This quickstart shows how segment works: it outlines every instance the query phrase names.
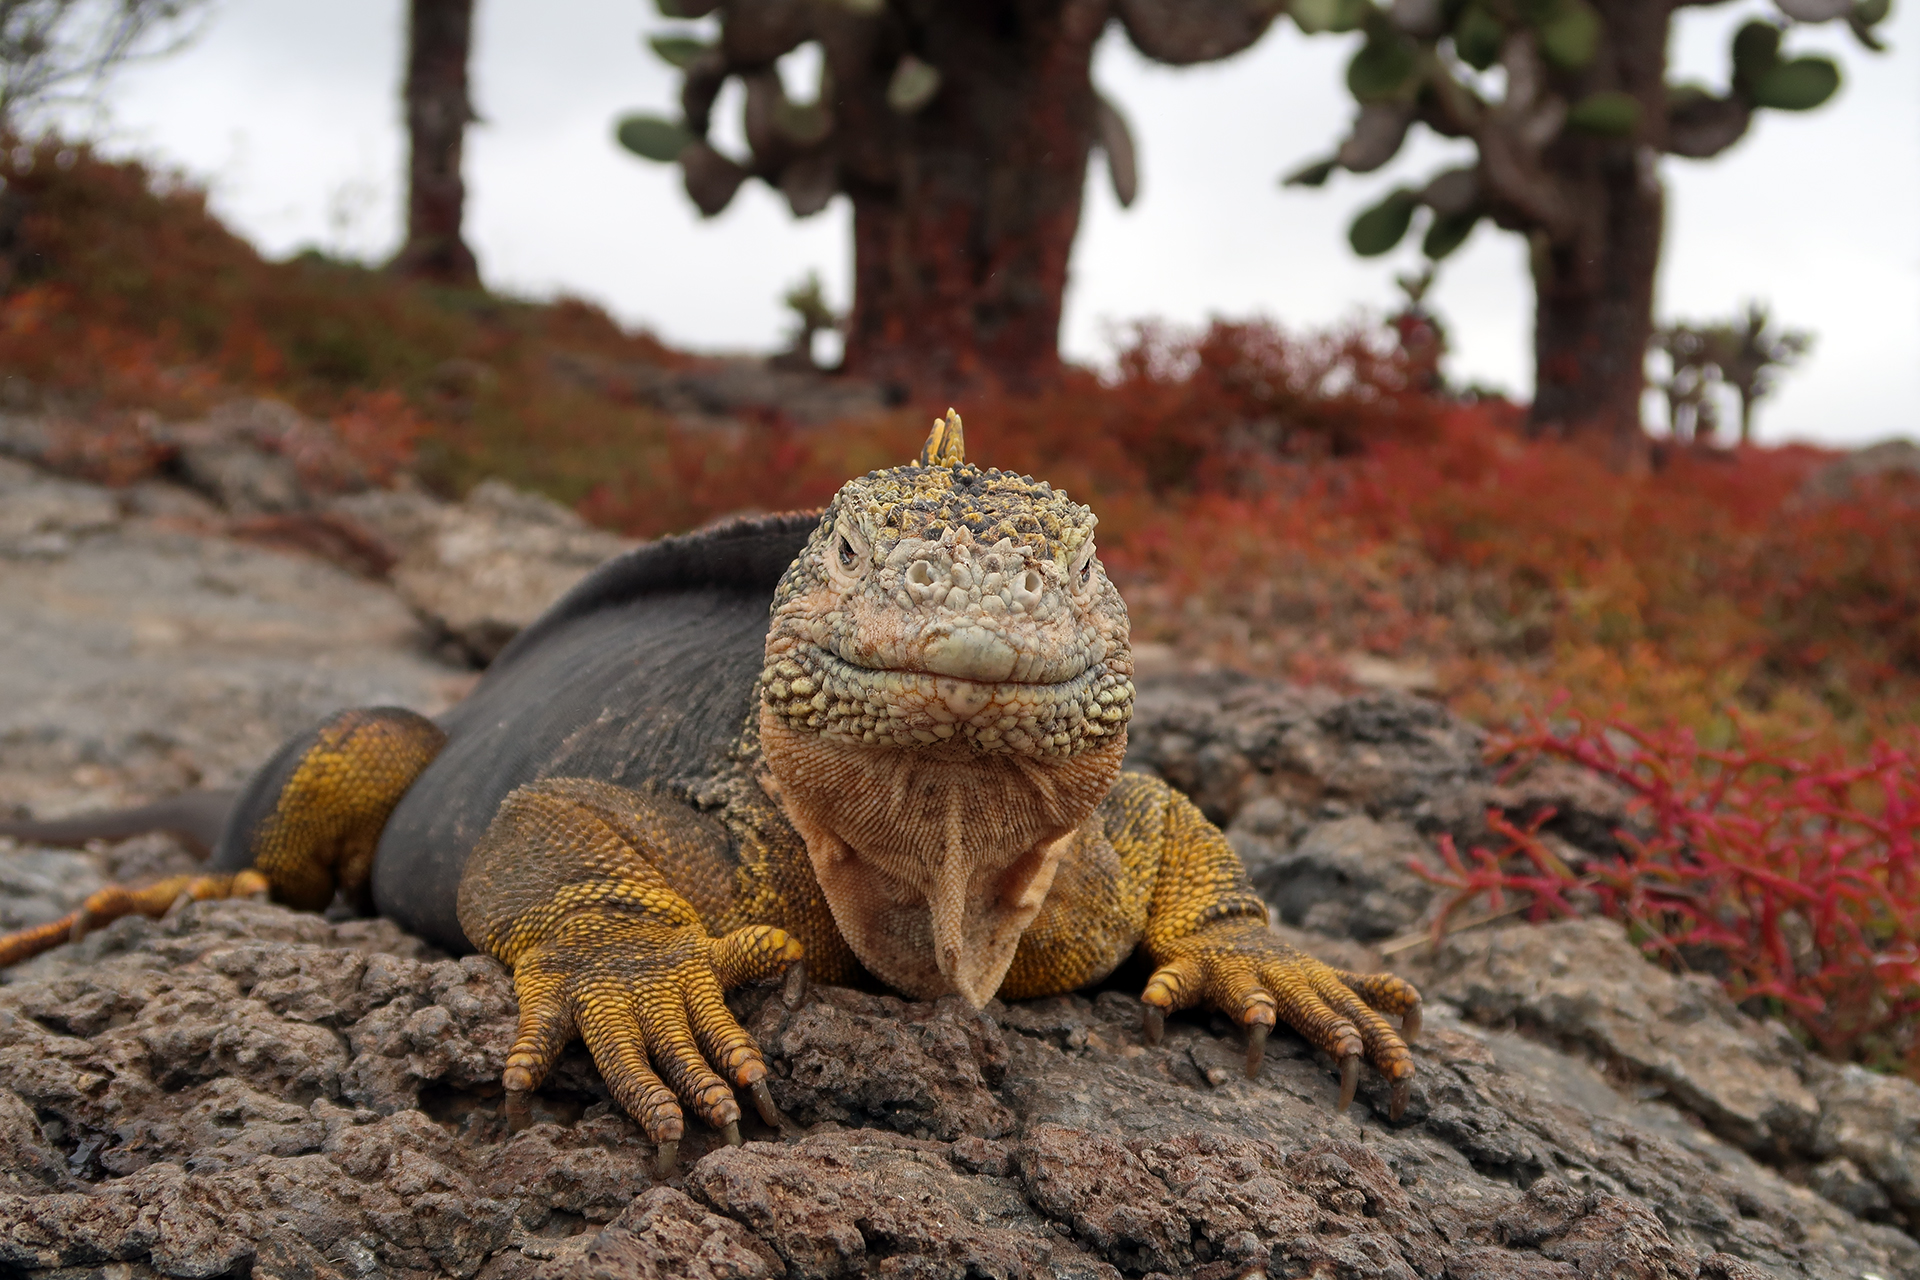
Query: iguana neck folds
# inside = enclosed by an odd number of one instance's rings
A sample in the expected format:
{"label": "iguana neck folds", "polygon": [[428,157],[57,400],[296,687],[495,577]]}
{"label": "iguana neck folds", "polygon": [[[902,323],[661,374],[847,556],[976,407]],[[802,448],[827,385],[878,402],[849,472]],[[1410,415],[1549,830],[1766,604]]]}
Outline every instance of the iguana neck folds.
{"label": "iguana neck folds", "polygon": [[999,989],[1023,932],[1039,911],[1074,832],[1092,814],[1117,777],[1125,738],[1058,762],[1005,753],[981,755],[962,742],[914,748],[872,748],[795,730],[763,708],[760,744],[784,810],[803,840],[840,932],[865,967],[889,986],[923,1000],[955,992],[979,1008]]}

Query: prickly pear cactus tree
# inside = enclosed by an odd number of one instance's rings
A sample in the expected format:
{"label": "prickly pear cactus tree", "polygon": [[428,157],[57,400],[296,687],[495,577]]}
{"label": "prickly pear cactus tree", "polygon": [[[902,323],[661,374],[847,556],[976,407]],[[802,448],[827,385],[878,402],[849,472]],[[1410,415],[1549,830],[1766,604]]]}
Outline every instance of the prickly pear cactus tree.
{"label": "prickly pear cactus tree", "polygon": [[1416,125],[1476,144],[1477,162],[1392,191],[1353,220],[1349,240],[1360,255],[1385,254],[1418,229],[1426,256],[1439,261],[1460,246],[1482,220],[1529,237],[1537,297],[1535,429],[1541,432],[1596,438],[1619,463],[1631,463],[1644,447],[1639,413],[1662,225],[1661,157],[1710,158],[1736,144],[1762,109],[1803,112],[1827,102],[1841,84],[1833,60],[1788,51],[1795,27],[1843,21],[1870,50],[1881,48],[1873,30],[1889,13],[1889,0],[1775,0],[1777,16],[1746,22],[1731,41],[1729,82],[1723,89],[1667,82],[1667,45],[1673,17],[1689,0],[1295,0],[1290,13],[1308,32],[1364,32],[1364,40],[1348,67],[1347,86],[1359,106],[1352,127],[1334,154],[1291,175],[1289,184],[1318,186],[1338,169],[1367,174],[1389,163]]}
{"label": "prickly pear cactus tree", "polygon": [[[907,389],[934,393],[993,381],[1018,389],[1041,384],[1057,371],[1061,303],[1090,154],[1100,149],[1120,203],[1131,204],[1137,185],[1136,158],[1126,122],[1090,81],[1092,49],[1109,22],[1118,21],[1137,48],[1158,61],[1181,65],[1220,58],[1251,45],[1281,10],[1284,0],[659,0],[663,14],[701,24],[660,31],[649,43],[684,76],[678,115],[628,115],[616,126],[620,143],[643,158],[680,166],[691,201],[708,217],[720,213],[749,179],[777,188],[796,217],[812,216],[841,193],[853,204],[854,287],[845,345],[847,370]],[[710,137],[716,98],[731,79],[742,84],[746,155],[728,155]],[[787,56],[810,44],[819,50],[817,83],[796,84]]]}

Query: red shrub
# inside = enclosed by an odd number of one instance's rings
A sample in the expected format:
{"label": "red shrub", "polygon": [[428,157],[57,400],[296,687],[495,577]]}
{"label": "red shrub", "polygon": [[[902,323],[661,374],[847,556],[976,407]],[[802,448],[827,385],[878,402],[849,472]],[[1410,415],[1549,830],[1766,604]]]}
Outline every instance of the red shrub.
{"label": "red shrub", "polygon": [[1495,748],[1517,768],[1547,756],[1595,769],[1632,794],[1629,823],[1616,834],[1627,853],[1570,867],[1538,834],[1551,812],[1522,827],[1492,813],[1489,822],[1502,844],[1470,851],[1471,865],[1443,838],[1444,874],[1414,868],[1454,892],[1434,925],[1437,938],[1455,910],[1480,898],[1499,911],[1506,893],[1525,894],[1531,919],[1573,915],[1585,905],[1627,923],[1646,952],[1673,964],[1704,955],[1720,970],[1734,999],[1761,1001],[1790,1017],[1825,1054],[1920,1070],[1920,735],[1900,743],[1876,742],[1858,763],[1827,754],[1804,760],[1743,733],[1729,750],[1707,750],[1685,728],[1652,733],[1617,724],[1603,729],[1584,721],[1564,733],[1540,727]]}

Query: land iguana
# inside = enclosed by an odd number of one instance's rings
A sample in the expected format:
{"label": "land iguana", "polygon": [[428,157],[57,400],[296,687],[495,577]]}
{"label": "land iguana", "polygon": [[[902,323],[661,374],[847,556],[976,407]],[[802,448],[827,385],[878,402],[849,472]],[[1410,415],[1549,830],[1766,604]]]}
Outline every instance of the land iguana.
{"label": "land iguana", "polygon": [[1250,1076],[1278,1018],[1341,1064],[1340,1108],[1351,1102],[1362,1057],[1388,1078],[1396,1118],[1411,1082],[1421,997],[1400,978],[1338,971],[1279,941],[1225,836],[1165,781],[1121,770],[1134,694],[1127,610],[1095,553],[1093,513],[1042,481],[965,462],[960,417],[949,410],[914,463],[852,479],[822,512],[744,520],[640,548],[600,566],[503,650],[468,697],[434,721],[395,707],[349,710],[284,745],[232,803],[205,874],[99,891],[69,918],[0,938],[4,966],[135,911],[158,917],[181,901],[264,893],[294,908],[324,909],[341,893],[451,951],[481,950],[509,968],[519,1003],[518,1027],[502,1076],[509,1111],[519,1112],[575,1034],[583,1037],[611,1092],[672,1167],[687,1108],[737,1142],[740,1088],[777,1124],[762,1054],[727,1010],[724,992],[797,967],[828,984],[875,980],[912,998],[1017,999],[1064,993],[1101,981],[1138,949],[1154,966],[1141,996],[1148,1039],[1158,1041],[1166,1013],[1196,1005],[1220,1009],[1247,1030]]}

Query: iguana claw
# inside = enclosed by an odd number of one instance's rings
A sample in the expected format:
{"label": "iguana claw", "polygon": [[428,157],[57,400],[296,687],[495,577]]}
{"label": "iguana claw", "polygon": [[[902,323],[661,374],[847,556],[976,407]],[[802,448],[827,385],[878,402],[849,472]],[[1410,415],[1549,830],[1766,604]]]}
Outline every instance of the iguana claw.
{"label": "iguana claw", "polygon": [[1263,1023],[1254,1023],[1247,1028],[1246,1076],[1250,1079],[1257,1078],[1264,1059],[1265,1046],[1272,1029],[1270,1025]]}
{"label": "iguana claw", "polygon": [[779,1130],[784,1137],[798,1136],[800,1129],[780,1111],[773,1098],[766,1080],[762,1078],[753,1082],[749,1088],[749,1093],[763,1121]]}
{"label": "iguana claw", "polygon": [[798,1008],[804,1001],[808,990],[808,975],[805,960],[794,961],[787,972],[782,988],[781,998],[784,1005],[790,1009]]}
{"label": "iguana claw", "polygon": [[[1257,1077],[1270,1030],[1283,1021],[1314,1046],[1340,1063],[1341,1081],[1337,1110],[1346,1111],[1356,1093],[1361,1062],[1367,1061],[1393,1084],[1389,1111],[1395,1119],[1402,1112],[1415,1068],[1406,1039],[1420,1027],[1420,996],[1410,984],[1390,974],[1360,974],[1334,969],[1277,940],[1260,921],[1231,919],[1172,942],[1143,992],[1147,1038],[1156,1043],[1166,1012],[1198,1005],[1212,1006],[1234,1018],[1247,1030],[1247,1076]],[[1397,1032],[1384,1015],[1399,1014],[1404,1027]]]}
{"label": "iguana claw", "polygon": [[1341,1085],[1336,1110],[1341,1113],[1348,1111],[1356,1094],[1359,1078],[1360,1056],[1357,1052],[1343,1058],[1341,1062]]}
{"label": "iguana claw", "polygon": [[668,923],[629,912],[580,911],[515,962],[514,981],[520,1004],[519,1028],[501,1076],[511,1115],[546,1075],[576,1030],[584,1040],[615,1099],[660,1149],[668,1170],[685,1126],[683,1105],[738,1144],[740,1111],[734,1089],[748,1089],[764,1117],[773,1107],[765,1082],[767,1069],[757,1048],[725,1007],[723,991],[735,985],[777,976],[799,957],[799,945],[781,930],[752,925],[712,939],[699,926]]}

